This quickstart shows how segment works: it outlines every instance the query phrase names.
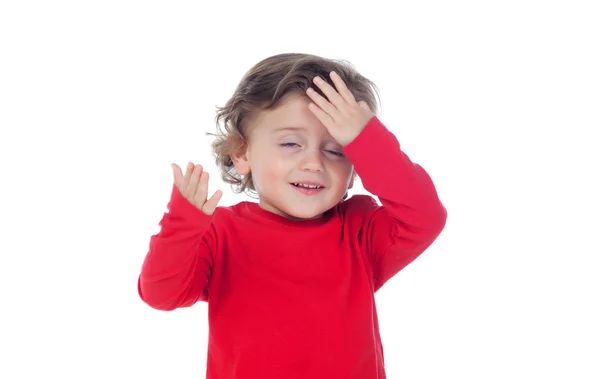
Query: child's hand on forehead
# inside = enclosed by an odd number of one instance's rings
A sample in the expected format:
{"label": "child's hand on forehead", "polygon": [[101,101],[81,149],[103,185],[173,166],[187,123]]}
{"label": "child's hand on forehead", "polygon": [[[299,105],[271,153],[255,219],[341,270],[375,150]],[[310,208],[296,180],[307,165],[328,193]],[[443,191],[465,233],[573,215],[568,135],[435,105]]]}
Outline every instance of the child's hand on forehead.
{"label": "child's hand on forehead", "polygon": [[313,80],[316,86],[326,95],[328,99],[324,98],[311,88],[307,89],[307,94],[313,103],[309,104],[309,108],[328,130],[332,137],[343,146],[347,145],[359,135],[369,121],[374,115],[365,101],[356,102],[356,100],[339,75],[332,71],[330,76],[337,89],[332,88],[326,81],[317,76]]}

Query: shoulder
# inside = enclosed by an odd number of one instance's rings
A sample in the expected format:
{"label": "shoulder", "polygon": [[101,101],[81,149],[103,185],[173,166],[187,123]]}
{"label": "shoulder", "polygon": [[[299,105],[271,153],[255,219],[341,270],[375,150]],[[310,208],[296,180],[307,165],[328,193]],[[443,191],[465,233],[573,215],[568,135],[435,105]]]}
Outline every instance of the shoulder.
{"label": "shoulder", "polygon": [[241,202],[226,206],[218,206],[215,210],[213,214],[213,218],[215,221],[220,220],[224,220],[241,216],[244,212],[246,208],[245,202]]}
{"label": "shoulder", "polygon": [[234,224],[244,224],[255,219],[256,217],[253,212],[251,205],[252,203],[248,201],[242,201],[234,204],[223,206],[218,206],[215,210],[212,217],[213,224],[218,225],[225,225],[230,228]]}
{"label": "shoulder", "polygon": [[205,234],[205,238],[212,238],[220,240],[223,239],[228,239],[232,234],[230,233],[236,233],[240,219],[240,204],[234,204],[232,205],[222,206],[217,206],[212,215],[206,216],[207,222]]}
{"label": "shoulder", "polygon": [[363,219],[376,210],[380,208],[380,206],[377,202],[372,196],[366,195],[353,195],[353,196],[339,204],[339,210],[341,215],[346,219]]}

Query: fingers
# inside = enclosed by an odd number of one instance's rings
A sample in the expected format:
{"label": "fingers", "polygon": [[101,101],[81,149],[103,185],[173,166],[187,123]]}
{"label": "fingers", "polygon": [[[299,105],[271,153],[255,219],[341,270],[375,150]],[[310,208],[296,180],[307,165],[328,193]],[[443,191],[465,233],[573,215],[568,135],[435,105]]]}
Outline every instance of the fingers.
{"label": "fingers", "polygon": [[[338,91],[334,88],[322,78],[317,76],[312,80],[318,87],[327,97],[330,103],[334,105],[338,110],[347,101]],[[342,80],[339,76],[335,75],[330,75],[333,81],[335,76],[337,83],[334,81],[335,86],[337,87],[341,84],[345,87]],[[346,88],[347,92],[350,91]]]}
{"label": "fingers", "polygon": [[191,166],[191,170],[189,170],[189,175],[187,172],[185,176],[189,176],[188,180],[184,188],[184,190],[189,198],[191,198],[195,195],[200,178],[203,172],[203,168],[200,164],[192,165]]}
{"label": "fingers", "polygon": [[190,180],[191,174],[191,170],[193,169],[194,165],[190,162],[187,163],[185,175],[182,180],[179,189],[182,194],[185,192],[188,186]]}
{"label": "fingers", "polygon": [[209,174],[203,170],[202,165],[190,162],[187,164],[185,176],[184,177],[178,165],[172,164],[174,179],[174,183],[184,197],[199,209],[208,215],[212,215],[218,204],[223,194],[219,189],[207,202]]}
{"label": "fingers", "polygon": [[337,108],[331,103],[324,98],[317,92],[313,89],[309,87],[306,92],[310,99],[320,108],[326,112],[330,115],[336,114]]}
{"label": "fingers", "polygon": [[195,188],[194,199],[195,204],[202,206],[206,202],[208,190],[208,176],[209,176],[207,172],[202,172],[199,177],[199,180]]}
{"label": "fingers", "polygon": [[183,175],[181,170],[179,166],[177,164],[173,163],[171,165],[173,172],[173,178],[175,186],[179,189],[181,187],[181,183],[183,179]]}
{"label": "fingers", "polygon": [[212,215],[216,208],[222,196],[222,191],[218,190],[211,197],[204,205],[202,209],[207,215]]}
{"label": "fingers", "polygon": [[[312,88],[308,88],[306,92],[310,99],[332,119],[337,120],[340,116],[340,112],[343,113],[348,105],[356,104],[356,100],[340,76],[333,71],[330,74],[331,79],[336,88],[334,88],[324,80],[318,76],[312,80],[327,97],[326,99],[314,90]],[[326,118],[325,115],[317,115],[322,122],[323,122],[322,118]]]}
{"label": "fingers", "polygon": [[342,79],[336,72],[332,71],[330,74],[330,76],[332,80],[335,85],[338,92],[347,102],[352,103],[356,102],[355,98]]}

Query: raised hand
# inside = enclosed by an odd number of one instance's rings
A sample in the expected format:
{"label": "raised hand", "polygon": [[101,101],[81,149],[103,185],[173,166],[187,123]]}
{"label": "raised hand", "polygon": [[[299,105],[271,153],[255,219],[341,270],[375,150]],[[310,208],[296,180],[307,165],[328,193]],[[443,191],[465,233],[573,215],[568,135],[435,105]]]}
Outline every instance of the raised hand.
{"label": "raised hand", "polygon": [[205,172],[200,164],[195,165],[191,162],[188,162],[185,177],[179,167],[176,163],[170,164],[173,170],[174,180],[174,184],[186,200],[203,212],[208,215],[212,215],[216,208],[222,196],[222,191],[218,190],[213,194],[211,198],[207,200],[209,173]]}
{"label": "raised hand", "polygon": [[369,121],[374,115],[365,101],[357,102],[352,94],[344,82],[338,74],[332,71],[330,75],[332,81],[335,85],[336,89],[330,86],[326,81],[319,77],[315,77],[313,81],[316,86],[326,95],[328,99],[324,98],[311,88],[308,88],[307,94],[313,103],[309,104],[309,108],[327,129],[333,138],[343,146],[347,145],[359,135]]}

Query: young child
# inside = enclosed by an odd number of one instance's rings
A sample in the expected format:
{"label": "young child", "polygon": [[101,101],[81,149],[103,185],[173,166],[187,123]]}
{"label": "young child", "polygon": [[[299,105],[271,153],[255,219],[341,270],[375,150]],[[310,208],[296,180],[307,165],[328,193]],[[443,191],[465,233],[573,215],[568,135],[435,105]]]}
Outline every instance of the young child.
{"label": "young child", "polygon": [[[222,177],[238,192],[243,191],[258,195],[258,203],[245,201],[229,207],[216,207],[223,193],[219,190],[207,200],[208,173],[199,165],[188,163],[185,174],[173,163],[174,183],[167,211],[160,222],[161,231],[150,238],[150,246],[139,276],[138,289],[141,299],[154,309],[167,310],[190,306],[199,301],[207,301],[209,329],[207,379],[282,379],[331,378],[382,379],[386,377],[374,295],[381,286],[429,247],[445,227],[446,211],[427,172],[404,155],[395,136],[377,118],[373,83],[345,63],[305,54],[280,54],[259,62],[244,76],[231,99],[217,113],[217,124],[224,123],[213,148]],[[378,197],[381,207],[371,195],[345,196],[358,174],[366,190]]]}

